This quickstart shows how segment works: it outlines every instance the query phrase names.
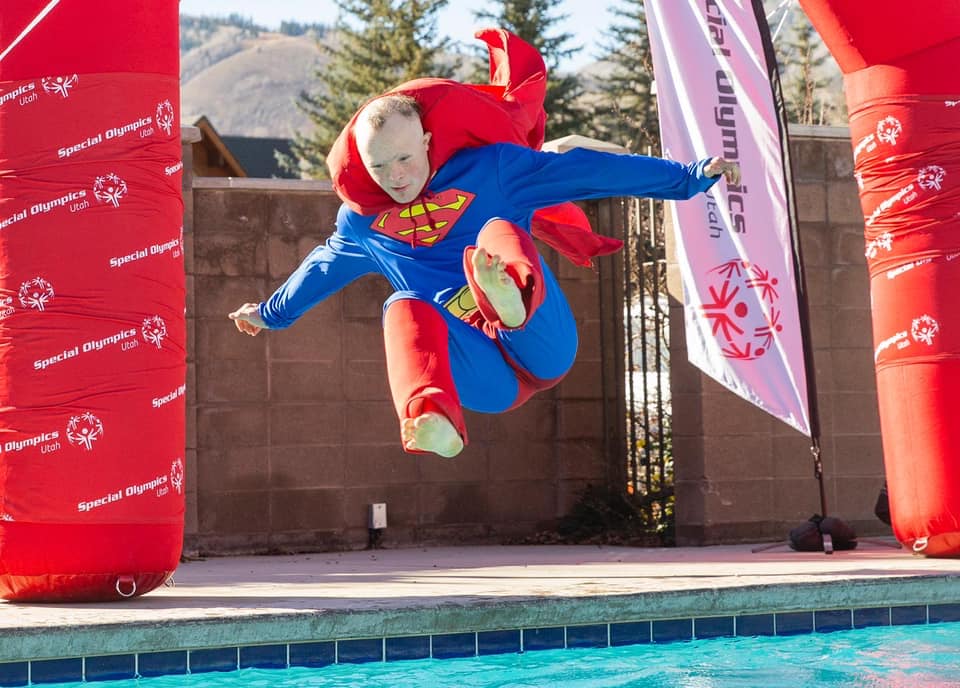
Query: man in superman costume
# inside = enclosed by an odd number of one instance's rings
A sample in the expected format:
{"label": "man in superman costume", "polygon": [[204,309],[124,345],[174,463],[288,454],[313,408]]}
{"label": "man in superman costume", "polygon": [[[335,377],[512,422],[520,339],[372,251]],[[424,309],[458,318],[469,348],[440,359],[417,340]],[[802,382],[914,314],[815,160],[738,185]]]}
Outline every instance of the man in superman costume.
{"label": "man in superman costume", "polygon": [[312,252],[267,302],[246,304],[229,316],[243,333],[287,327],[314,305],[363,274],[384,274],[395,290],[385,303],[383,320],[388,376],[405,451],[455,457],[468,441],[462,409],[494,413],[516,408],[536,392],[556,385],[572,366],[578,345],[574,318],[554,276],[539,255],[530,235],[538,237],[578,265],[590,266],[590,258],[618,251],[622,242],[592,234],[583,213],[569,201],[614,196],[645,196],[684,200],[710,188],[723,173],[731,183],[739,183],[738,165],[714,157],[687,165],[656,158],[575,150],[562,154],[538,152],[544,137],[546,70],[539,52],[509,32],[490,29],[476,35],[488,44],[492,84],[483,86],[432,78],[412,80],[366,103],[344,129],[326,158],[334,188],[343,202],[332,236]]}

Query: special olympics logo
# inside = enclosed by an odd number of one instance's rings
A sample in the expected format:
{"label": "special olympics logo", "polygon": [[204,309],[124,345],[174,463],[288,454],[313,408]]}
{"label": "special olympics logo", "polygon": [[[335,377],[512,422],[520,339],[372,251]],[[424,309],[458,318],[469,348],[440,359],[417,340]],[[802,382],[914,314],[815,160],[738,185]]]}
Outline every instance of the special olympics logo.
{"label": "special olympics logo", "polygon": [[158,125],[168,136],[171,134],[175,116],[173,107],[169,99],[158,104],[156,111],[156,121]]}
{"label": "special olympics logo", "polygon": [[19,300],[24,307],[31,308],[42,311],[44,310],[45,306],[54,296],[54,291],[52,285],[48,282],[40,277],[36,277],[21,284],[19,291]]}
{"label": "special olympics logo", "polygon": [[911,330],[911,335],[914,341],[922,342],[930,346],[933,344],[933,340],[939,332],[939,324],[935,319],[928,315],[922,315],[912,321]]}
{"label": "special olympics logo", "polygon": [[69,76],[47,77],[41,79],[41,85],[45,92],[49,94],[59,95],[64,99],[69,96],[69,92],[78,82],[78,75],[74,74]]}
{"label": "special olympics logo", "polygon": [[96,178],[93,186],[93,192],[98,201],[104,202],[108,202],[115,207],[119,207],[119,202],[127,193],[127,186],[125,182],[115,174],[111,173],[104,176],[100,176]]}
{"label": "special olympics logo", "polygon": [[884,249],[888,252],[892,251],[893,235],[888,232],[884,232],[875,239],[871,240],[867,245],[865,252],[865,256],[872,259],[876,257],[880,249]]}
{"label": "special olympics logo", "polygon": [[177,458],[172,464],[170,473],[171,483],[178,494],[182,494],[183,483],[184,479],[184,466],[181,459]]}
{"label": "special olympics logo", "polygon": [[78,416],[74,416],[70,418],[67,426],[66,433],[68,441],[73,445],[78,445],[89,451],[93,448],[92,444],[103,436],[103,426],[100,420],[90,412],[87,412]]}
{"label": "special olympics logo", "polygon": [[878,122],[877,127],[877,136],[880,141],[892,145],[896,145],[897,139],[902,132],[902,126],[899,120],[892,116],[887,116]]}
{"label": "special olympics logo", "polygon": [[163,340],[166,336],[167,332],[164,320],[159,316],[152,316],[144,320],[141,329],[142,335],[145,341],[155,345],[158,349],[161,348]]}
{"label": "special olympics logo", "polygon": [[[707,288],[712,302],[705,302],[701,307],[704,315],[711,324],[712,333],[717,338],[725,357],[740,360],[755,360],[764,355],[773,345],[777,334],[784,330],[780,320],[782,310],[775,307],[779,300],[778,285],[780,280],[759,265],[735,258],[709,271],[708,276],[711,282]],[[767,304],[769,308],[763,308],[761,304]]]}
{"label": "special olympics logo", "polygon": [[918,174],[917,181],[920,187],[926,190],[934,189],[939,192],[942,187],[943,181],[946,175],[945,169],[937,165],[929,165],[921,169]]}

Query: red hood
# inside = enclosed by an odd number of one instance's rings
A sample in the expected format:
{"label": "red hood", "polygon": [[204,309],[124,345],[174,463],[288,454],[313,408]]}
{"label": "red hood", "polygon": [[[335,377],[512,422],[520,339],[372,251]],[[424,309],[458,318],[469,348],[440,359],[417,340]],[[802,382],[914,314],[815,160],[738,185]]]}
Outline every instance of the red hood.
{"label": "red hood", "polygon": [[[518,37],[503,29],[484,29],[474,35],[487,44],[490,64],[490,85],[467,84],[447,79],[423,78],[409,81],[379,96],[402,94],[416,98],[421,108],[423,128],[432,134],[429,156],[431,171],[435,171],[460,149],[499,143],[511,143],[539,149],[543,142],[546,115],[543,108],[547,79],[546,66],[537,50]],[[359,109],[335,141],[327,158],[327,164],[334,190],[345,204],[358,213],[370,215],[395,206],[395,202],[373,180],[362,163],[357,147],[354,132]],[[579,265],[590,265],[590,257],[614,252],[622,245],[620,241],[593,235],[584,214],[570,204],[563,204],[562,219],[558,223],[545,212],[535,214],[533,233]]]}

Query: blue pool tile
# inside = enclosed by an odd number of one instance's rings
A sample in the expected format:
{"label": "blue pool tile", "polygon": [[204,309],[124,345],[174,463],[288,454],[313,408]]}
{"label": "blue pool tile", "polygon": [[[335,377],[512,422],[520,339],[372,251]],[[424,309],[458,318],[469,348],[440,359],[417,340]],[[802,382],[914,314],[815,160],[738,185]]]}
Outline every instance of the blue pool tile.
{"label": "blue pool tile", "polygon": [[862,608],[853,610],[853,624],[854,628],[863,628],[877,626],[885,626],[890,625],[890,607],[876,607],[874,608]]}
{"label": "blue pool tile", "polygon": [[519,629],[512,630],[479,632],[477,635],[477,646],[479,655],[486,655],[510,653],[519,653],[521,649],[521,633]]}
{"label": "blue pool tile", "polygon": [[143,677],[152,677],[168,675],[186,674],[188,668],[187,651],[166,651],[162,652],[140,653],[138,657],[138,672]]}
{"label": "blue pool tile", "polygon": [[654,642],[669,642],[683,640],[690,640],[693,636],[693,619],[682,619],[658,620],[653,622],[653,629],[652,633]]}
{"label": "blue pool tile", "polygon": [[10,662],[8,663],[0,663],[0,686],[6,687],[11,686],[23,686],[27,685],[28,677],[28,662]]}
{"label": "blue pool tile", "polygon": [[566,633],[566,644],[568,648],[597,647],[608,647],[608,628],[606,624],[599,624],[597,625],[568,626]]}
{"label": "blue pool tile", "polygon": [[337,661],[340,663],[362,663],[383,661],[383,647],[384,643],[382,638],[369,639],[343,640],[337,641]]}
{"label": "blue pool tile", "polygon": [[757,636],[774,635],[774,618],[773,614],[756,614],[754,615],[742,615],[736,617],[736,632],[737,636]]}
{"label": "blue pool tile", "polygon": [[282,644],[259,646],[240,646],[239,664],[240,668],[278,669],[287,667],[287,646]]}
{"label": "blue pool tile", "polygon": [[960,604],[931,604],[929,607],[929,620],[931,623],[960,621]]}
{"label": "blue pool tile", "polygon": [[851,612],[848,608],[847,610],[823,610],[815,612],[815,624],[817,632],[830,632],[844,630],[850,630],[852,627],[852,617]]}
{"label": "blue pool tile", "polygon": [[82,659],[78,658],[35,661],[31,662],[31,679],[33,683],[40,683],[77,682],[82,681]]}
{"label": "blue pool tile", "polygon": [[896,625],[926,624],[927,620],[927,611],[925,605],[915,605],[913,606],[891,607],[891,624]]}
{"label": "blue pool tile", "polygon": [[298,643],[289,645],[289,660],[290,666],[312,667],[316,668],[330,665],[336,663],[336,650],[334,641]]}
{"label": "blue pool tile", "polygon": [[235,671],[238,667],[238,648],[234,647],[222,648],[193,650],[189,651],[189,668],[191,673]]}
{"label": "blue pool tile", "polygon": [[814,614],[808,611],[806,612],[787,612],[775,614],[775,629],[777,635],[790,635],[809,634],[814,631]]}
{"label": "blue pool tile", "polygon": [[551,627],[549,628],[523,629],[523,651],[529,651],[555,649],[561,649],[565,647],[564,627]]}
{"label": "blue pool tile", "polygon": [[385,651],[387,661],[414,659],[424,659],[430,657],[430,637],[425,635],[424,636],[402,637],[387,637]]}
{"label": "blue pool tile", "polygon": [[456,633],[452,634],[444,634],[432,636],[433,657],[439,659],[463,657],[471,657],[476,655],[476,634],[472,633]]}
{"label": "blue pool tile", "polygon": [[92,656],[86,658],[85,675],[87,681],[96,681],[130,679],[136,678],[136,655],[128,654],[129,655]]}
{"label": "blue pool tile", "polygon": [[734,620],[732,616],[726,616],[724,617],[712,617],[696,618],[694,621],[694,633],[696,638],[701,639],[734,636]]}
{"label": "blue pool tile", "polygon": [[613,646],[620,646],[634,644],[643,644],[651,642],[651,624],[648,620],[643,622],[634,622],[610,623],[610,644]]}

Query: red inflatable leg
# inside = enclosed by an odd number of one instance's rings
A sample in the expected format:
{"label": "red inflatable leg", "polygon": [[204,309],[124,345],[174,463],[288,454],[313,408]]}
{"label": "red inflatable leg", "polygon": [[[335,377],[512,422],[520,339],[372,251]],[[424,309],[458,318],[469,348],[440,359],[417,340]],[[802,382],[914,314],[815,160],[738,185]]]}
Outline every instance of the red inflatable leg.
{"label": "red inflatable leg", "polygon": [[[447,326],[442,316],[429,303],[413,299],[404,299],[393,302],[387,307],[384,317],[384,333],[389,383],[397,415],[401,421],[419,416],[427,412],[439,412],[451,421],[467,445],[467,435],[461,406],[452,377],[447,346]],[[422,453],[404,449],[410,453]]]}

